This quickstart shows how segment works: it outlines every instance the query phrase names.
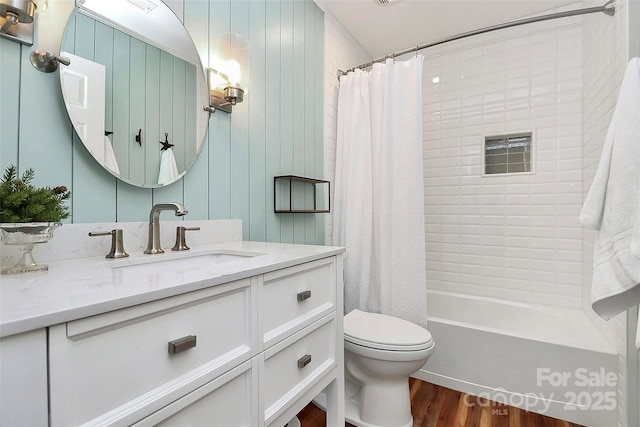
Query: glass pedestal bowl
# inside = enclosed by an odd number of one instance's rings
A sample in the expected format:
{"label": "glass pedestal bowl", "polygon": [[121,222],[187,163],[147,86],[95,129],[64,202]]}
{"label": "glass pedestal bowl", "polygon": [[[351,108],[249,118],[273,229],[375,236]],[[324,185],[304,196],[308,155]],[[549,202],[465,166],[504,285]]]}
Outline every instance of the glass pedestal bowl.
{"label": "glass pedestal bowl", "polygon": [[18,274],[22,273],[47,271],[49,267],[45,264],[37,264],[33,258],[32,254],[33,244],[45,243],[51,239],[56,228],[62,225],[61,223],[0,223],[1,241],[7,245],[20,245],[21,255],[19,261],[13,266],[2,268],[1,274]]}

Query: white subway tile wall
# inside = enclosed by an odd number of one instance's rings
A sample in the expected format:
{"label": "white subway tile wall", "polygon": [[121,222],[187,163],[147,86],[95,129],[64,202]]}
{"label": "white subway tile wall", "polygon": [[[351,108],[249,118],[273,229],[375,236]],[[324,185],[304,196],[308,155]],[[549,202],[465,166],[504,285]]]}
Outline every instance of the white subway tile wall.
{"label": "white subway tile wall", "polygon": [[[586,196],[596,171],[605,137],[616,102],[620,83],[628,61],[627,37],[628,5],[626,1],[618,1],[616,5],[616,16],[611,19],[601,19],[597,16],[586,16],[583,21],[583,107],[583,137],[582,151],[583,173],[583,195]],[[595,233],[585,228],[582,232],[582,257],[583,306],[585,312],[591,317],[596,327],[607,337],[612,337],[612,342],[619,353],[618,374],[618,426],[628,425],[627,421],[626,362],[626,315],[620,315],[606,322],[591,310],[590,297],[593,269],[593,246]]]}
{"label": "white subway tile wall", "polygon": [[[582,18],[575,17],[514,28],[454,42],[424,51],[424,134],[425,194],[428,288],[526,302],[547,304],[578,308],[582,306],[582,231],[577,219],[582,203]],[[482,176],[482,147],[484,136],[533,132],[532,167],[534,174]]]}

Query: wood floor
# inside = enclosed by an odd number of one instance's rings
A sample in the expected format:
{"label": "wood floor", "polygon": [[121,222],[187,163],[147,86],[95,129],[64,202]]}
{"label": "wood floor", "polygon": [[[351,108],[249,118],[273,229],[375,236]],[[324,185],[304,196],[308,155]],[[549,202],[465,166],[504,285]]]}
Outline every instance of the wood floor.
{"label": "wood floor", "polygon": [[[411,404],[414,421],[414,427],[581,427],[576,424],[547,417],[520,409],[495,403],[456,391],[411,378],[409,382],[410,386]],[[302,427],[318,427],[325,426],[326,419],[324,412],[311,403],[298,414]],[[345,423],[349,427],[353,427],[350,423]]]}

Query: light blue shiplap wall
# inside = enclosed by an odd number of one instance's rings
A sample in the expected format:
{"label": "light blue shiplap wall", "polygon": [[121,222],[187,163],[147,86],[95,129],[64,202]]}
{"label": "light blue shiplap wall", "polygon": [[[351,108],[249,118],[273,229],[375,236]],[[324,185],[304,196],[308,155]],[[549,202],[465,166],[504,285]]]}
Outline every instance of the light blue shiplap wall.
{"label": "light blue shiplap wall", "polygon": [[[180,11],[206,66],[215,39],[221,32],[230,31],[248,34],[251,44],[250,51],[249,90],[244,102],[235,107],[231,115],[220,112],[211,115],[207,142],[194,166],[183,179],[165,188],[141,189],[119,181],[97,165],[74,133],[62,101],[58,74],[43,74],[29,64],[29,53],[38,46],[26,47],[0,38],[0,165],[3,170],[10,164],[17,164],[20,172],[32,166],[36,172],[35,185],[66,185],[72,190],[72,217],[67,222],[82,223],[121,221],[146,221],[152,204],[163,202],[181,201],[190,212],[186,219],[242,218],[244,238],[248,240],[306,243],[323,243],[323,214],[273,214],[273,175],[294,174],[322,179],[324,30],[323,13],[311,0],[185,0]],[[161,220],[174,220],[173,216],[164,213]]]}

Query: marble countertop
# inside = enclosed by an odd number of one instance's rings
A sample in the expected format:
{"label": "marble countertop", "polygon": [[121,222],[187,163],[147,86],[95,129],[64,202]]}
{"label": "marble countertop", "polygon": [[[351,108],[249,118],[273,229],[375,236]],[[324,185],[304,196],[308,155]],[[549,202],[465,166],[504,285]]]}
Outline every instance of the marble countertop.
{"label": "marble countertop", "polygon": [[[206,245],[192,246],[190,251],[148,255],[140,253],[130,254],[129,258],[109,260],[102,256],[48,262],[49,272],[0,277],[0,337],[16,334],[176,295],[189,292],[342,253],[345,248],[325,246],[239,241]],[[211,254],[242,254],[246,256],[229,257],[216,261]]]}

